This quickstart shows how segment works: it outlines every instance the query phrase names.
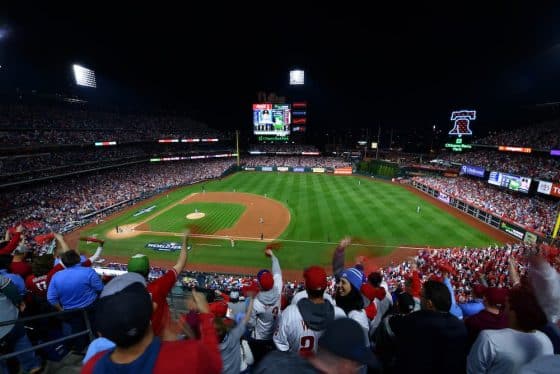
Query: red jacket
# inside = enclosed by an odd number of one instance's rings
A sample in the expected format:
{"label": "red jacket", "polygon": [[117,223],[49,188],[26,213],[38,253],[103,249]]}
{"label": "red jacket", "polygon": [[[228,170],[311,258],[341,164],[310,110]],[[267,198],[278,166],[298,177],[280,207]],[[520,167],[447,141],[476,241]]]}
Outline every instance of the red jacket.
{"label": "red jacket", "polygon": [[[201,340],[161,341],[161,347],[153,370],[153,374],[183,373],[197,373],[204,374],[221,373],[222,365],[222,361],[219,349],[217,337],[213,324],[213,314],[200,314]],[[81,374],[93,374],[96,362],[108,351],[104,351],[97,354],[90,359],[82,369]],[[127,365],[118,365],[124,368]]]}

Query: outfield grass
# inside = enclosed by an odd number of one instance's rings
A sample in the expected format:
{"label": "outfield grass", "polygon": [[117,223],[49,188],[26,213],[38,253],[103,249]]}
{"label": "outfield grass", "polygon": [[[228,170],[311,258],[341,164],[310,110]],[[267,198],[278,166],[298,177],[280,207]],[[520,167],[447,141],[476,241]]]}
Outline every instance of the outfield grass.
{"label": "outfield grass", "polygon": [[[245,210],[245,206],[240,204],[222,203],[216,203],[196,202],[198,203],[180,204],[161,214],[148,222],[151,231],[172,232],[183,232],[187,224],[192,225],[196,225],[196,232],[200,234],[212,234],[219,230],[232,227],[236,222]],[[203,218],[195,220],[187,220],[185,217],[189,214],[196,211],[206,214]]]}
{"label": "outfield grass", "polygon": [[[356,246],[349,248],[350,256],[358,254],[377,256],[389,253],[397,246],[427,246],[436,247],[459,246],[486,246],[497,241],[448,213],[418,197],[401,186],[355,177],[305,173],[258,173],[242,172],[221,180],[204,183],[205,191],[235,191],[266,195],[285,204],[291,212],[291,222],[279,239],[286,240],[279,254],[283,268],[301,269],[311,264],[328,265],[336,242],[348,234],[376,247]],[[268,260],[262,255],[263,243],[238,241],[233,249],[226,240],[194,240],[194,246],[189,262],[262,267],[270,265]],[[203,187],[199,184],[172,192],[153,202],[142,204],[127,214],[88,230],[88,234],[96,233],[102,238],[106,231],[118,225],[138,222],[195,192],[200,192]],[[158,236],[143,235],[125,240],[107,240],[105,253],[127,256],[138,252],[148,254],[153,258],[175,259],[177,254],[152,251],[144,247],[147,242],[180,241],[180,237],[170,234],[169,238]],[[185,216],[188,212],[178,209],[176,223],[157,222],[159,217],[149,223],[166,231],[180,232],[185,223]],[[134,218],[133,213],[152,205],[157,205],[152,212]],[[417,205],[421,205],[421,213],[416,212]],[[176,211],[179,205],[168,212]],[[170,217],[169,213],[161,216]]]}

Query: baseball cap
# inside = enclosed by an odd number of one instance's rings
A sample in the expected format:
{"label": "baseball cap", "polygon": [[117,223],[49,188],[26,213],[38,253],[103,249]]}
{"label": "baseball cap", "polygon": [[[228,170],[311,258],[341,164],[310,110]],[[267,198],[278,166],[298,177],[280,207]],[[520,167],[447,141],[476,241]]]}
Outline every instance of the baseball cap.
{"label": "baseball cap", "polygon": [[146,288],[145,280],[139,274],[131,273],[126,273],[113,279],[104,287],[99,300],[96,312],[97,319],[96,320],[97,327],[102,336],[114,342],[118,347],[128,347],[140,341],[145,334],[150,325],[150,320],[153,308],[151,297]]}
{"label": "baseball cap", "polygon": [[305,280],[305,285],[306,289],[315,290],[322,290],[326,289],[327,285],[327,275],[325,271],[322,267],[316,266],[311,266],[305,270],[303,276]]}
{"label": "baseball cap", "polygon": [[335,320],[328,324],[323,334],[319,339],[318,345],[335,355],[344,358],[363,364],[365,364],[372,368],[380,367],[372,352],[367,346],[366,339],[363,330],[357,322],[348,318],[342,318]]}
{"label": "baseball cap", "polygon": [[146,255],[142,254],[136,254],[129,259],[128,266],[128,271],[131,272],[142,274],[142,275],[147,276],[149,272],[149,259]]}
{"label": "baseball cap", "polygon": [[274,284],[274,280],[272,274],[267,270],[262,271],[262,269],[257,276],[257,279],[263,291],[267,291],[273,288]]}
{"label": "baseball cap", "polygon": [[486,297],[487,301],[490,305],[492,305],[500,307],[505,306],[506,299],[508,294],[508,290],[504,288],[490,287],[485,290],[484,295]]}
{"label": "baseball cap", "polygon": [[409,313],[413,311],[415,306],[415,302],[413,298],[409,293],[403,292],[397,296],[398,308],[399,306],[399,311],[403,313]]}

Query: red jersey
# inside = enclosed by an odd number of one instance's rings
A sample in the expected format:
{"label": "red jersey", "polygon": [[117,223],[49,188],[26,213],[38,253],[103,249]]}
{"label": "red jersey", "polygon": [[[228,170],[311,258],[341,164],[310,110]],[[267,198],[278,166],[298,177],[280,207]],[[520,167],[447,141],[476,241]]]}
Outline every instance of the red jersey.
{"label": "red jersey", "polygon": [[25,279],[25,283],[26,289],[30,292],[35,296],[46,299],[47,292],[48,286],[47,279],[47,275],[43,275],[38,277],[32,274]]}
{"label": "red jersey", "polygon": [[19,261],[17,262],[13,262],[11,263],[9,268],[9,272],[20,275],[23,279],[24,279],[33,272],[30,264],[24,261]]}

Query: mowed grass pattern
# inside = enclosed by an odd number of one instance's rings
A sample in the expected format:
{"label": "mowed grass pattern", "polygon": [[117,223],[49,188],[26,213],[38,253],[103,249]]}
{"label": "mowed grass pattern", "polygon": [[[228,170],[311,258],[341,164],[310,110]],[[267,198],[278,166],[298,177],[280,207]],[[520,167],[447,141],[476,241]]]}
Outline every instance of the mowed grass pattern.
{"label": "mowed grass pattern", "polygon": [[[182,232],[188,226],[194,229],[198,234],[212,234],[219,230],[232,227],[246,209],[244,205],[240,204],[222,203],[214,203],[196,202],[198,203],[180,204],[161,214],[148,222],[151,231],[170,232]],[[194,220],[186,219],[187,215],[196,211],[206,214],[203,218]]]}
{"label": "mowed grass pattern", "polygon": [[[466,246],[477,247],[486,246],[497,241],[398,185],[350,176],[337,176],[311,173],[241,172],[224,179],[203,183],[206,191],[235,191],[266,195],[285,204],[291,212],[291,222],[280,238],[285,240],[279,254],[283,268],[300,269],[313,264],[328,266],[336,243],[345,236],[351,236],[370,246],[351,246],[347,257],[358,255],[379,256],[390,252],[399,246],[435,247]],[[224,240],[216,240],[209,243],[195,239],[193,252],[189,256],[189,261],[203,263],[262,267],[270,266],[269,260],[261,254],[265,243],[237,241],[234,249]],[[124,240],[110,240],[105,244],[106,253],[126,256],[139,251],[155,258],[175,259],[177,254],[157,252],[142,247],[149,241],[181,241],[173,233],[169,238],[144,235]],[[182,210],[179,205],[150,222],[154,230],[180,233],[185,225],[185,215],[195,210]],[[138,209],[156,204],[156,208],[151,214],[181,200],[193,192],[200,192],[203,186],[199,184],[174,191],[154,202],[139,205]],[[144,217],[132,217],[136,209],[128,213],[87,231],[103,237],[105,232],[116,225],[138,222]],[[417,205],[421,205],[421,213],[416,212]],[[217,204],[223,206],[230,204]]]}

